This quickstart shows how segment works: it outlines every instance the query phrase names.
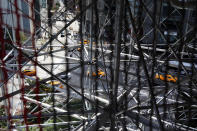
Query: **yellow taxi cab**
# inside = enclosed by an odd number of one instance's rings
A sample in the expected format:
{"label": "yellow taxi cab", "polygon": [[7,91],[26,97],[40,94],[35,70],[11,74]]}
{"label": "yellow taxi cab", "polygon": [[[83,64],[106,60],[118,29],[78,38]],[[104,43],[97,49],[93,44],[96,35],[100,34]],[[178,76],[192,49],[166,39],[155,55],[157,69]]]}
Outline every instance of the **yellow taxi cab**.
{"label": "yellow taxi cab", "polygon": [[49,84],[52,86],[57,86],[62,89],[63,87],[63,85],[61,84],[62,83],[56,80],[52,80],[54,81],[50,81],[46,83]]}
{"label": "yellow taxi cab", "polygon": [[103,70],[98,70],[98,75],[103,77],[104,75],[105,77],[105,72],[101,71]]}
{"label": "yellow taxi cab", "polygon": [[[83,44],[89,44],[90,41],[85,39],[83,42]],[[79,43],[81,44],[81,40]]]}
{"label": "yellow taxi cab", "polygon": [[[99,68],[98,72],[97,72],[99,77],[101,77],[105,76],[105,72],[104,72],[100,69]],[[96,72],[92,72],[92,76],[96,77],[94,76],[96,76]],[[88,77],[89,75],[89,70],[87,73]]]}
{"label": "yellow taxi cab", "polygon": [[26,69],[22,71],[23,74],[29,76],[36,76],[36,70],[34,69]]}
{"label": "yellow taxi cab", "polygon": [[173,76],[169,74],[165,74],[167,75],[165,76],[161,74],[156,73],[158,74],[155,75],[155,79],[159,79],[163,81],[166,81],[176,83],[177,79],[177,77],[173,77]]}

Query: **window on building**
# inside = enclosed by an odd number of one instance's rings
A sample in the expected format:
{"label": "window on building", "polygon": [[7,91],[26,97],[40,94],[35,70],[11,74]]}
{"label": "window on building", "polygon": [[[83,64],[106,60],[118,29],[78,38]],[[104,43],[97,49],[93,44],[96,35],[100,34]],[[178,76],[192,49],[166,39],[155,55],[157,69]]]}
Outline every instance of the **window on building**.
{"label": "window on building", "polygon": [[42,8],[46,8],[47,6],[47,0],[42,0]]}

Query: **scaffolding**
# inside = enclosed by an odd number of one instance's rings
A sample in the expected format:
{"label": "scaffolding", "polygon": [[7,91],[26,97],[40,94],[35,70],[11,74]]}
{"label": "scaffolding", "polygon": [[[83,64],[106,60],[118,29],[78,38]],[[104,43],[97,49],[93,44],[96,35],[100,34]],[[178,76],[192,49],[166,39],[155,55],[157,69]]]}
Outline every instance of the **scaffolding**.
{"label": "scaffolding", "polygon": [[0,84],[1,89],[0,102],[0,130],[57,130],[61,131],[68,130],[83,130],[87,131],[104,130],[120,131],[147,130],[197,130],[197,59],[197,0],[191,0],[78,0],[1,0],[0,5]]}

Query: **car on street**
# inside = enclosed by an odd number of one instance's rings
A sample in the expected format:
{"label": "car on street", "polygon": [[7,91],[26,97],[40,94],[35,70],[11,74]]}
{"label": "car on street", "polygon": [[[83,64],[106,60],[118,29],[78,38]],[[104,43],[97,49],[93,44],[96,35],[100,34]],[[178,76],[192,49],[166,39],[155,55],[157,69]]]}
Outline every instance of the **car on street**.
{"label": "car on street", "polygon": [[70,80],[71,78],[71,74],[70,73],[66,73],[68,74],[60,75],[59,77],[64,80]]}
{"label": "car on street", "polygon": [[58,87],[62,89],[63,87],[63,86],[60,81],[54,80],[50,81],[49,81],[46,83],[53,87]]}
{"label": "car on street", "polygon": [[[100,69],[99,69],[96,75],[96,72],[92,72],[92,76],[94,77],[98,74],[99,77],[104,77],[106,75],[105,72]],[[88,77],[90,73],[90,72],[88,70],[87,75]]]}
{"label": "car on street", "polygon": [[34,69],[26,69],[22,71],[23,75],[32,76],[36,76],[36,70]]}
{"label": "car on street", "polygon": [[173,76],[169,74],[165,74],[167,75],[157,73],[155,76],[155,79],[159,79],[163,81],[166,81],[176,83],[177,79],[177,77],[173,77]]}

